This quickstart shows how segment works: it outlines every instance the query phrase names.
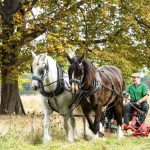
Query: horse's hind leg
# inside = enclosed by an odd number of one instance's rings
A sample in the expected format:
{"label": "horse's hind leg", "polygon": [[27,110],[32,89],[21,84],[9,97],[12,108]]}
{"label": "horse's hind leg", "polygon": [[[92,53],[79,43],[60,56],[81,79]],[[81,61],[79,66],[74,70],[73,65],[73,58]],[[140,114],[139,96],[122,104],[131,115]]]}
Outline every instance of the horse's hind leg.
{"label": "horse's hind leg", "polygon": [[64,117],[64,126],[66,133],[66,140],[69,142],[73,142],[74,141],[74,137],[73,128],[71,123],[72,121],[71,122],[71,117],[67,115],[65,116]]}
{"label": "horse's hind leg", "polygon": [[123,111],[123,104],[119,103],[115,106],[115,120],[116,118],[118,128],[117,129],[117,137],[118,139],[122,139],[123,137],[123,132],[121,127],[122,125]]}

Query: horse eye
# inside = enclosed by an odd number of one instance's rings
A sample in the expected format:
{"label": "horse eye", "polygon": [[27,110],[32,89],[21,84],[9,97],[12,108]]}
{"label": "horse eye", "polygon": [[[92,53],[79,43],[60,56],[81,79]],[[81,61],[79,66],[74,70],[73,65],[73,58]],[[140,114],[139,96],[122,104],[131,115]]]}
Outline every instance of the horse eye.
{"label": "horse eye", "polygon": [[44,70],[41,68],[40,67],[39,72],[42,76],[44,74]]}

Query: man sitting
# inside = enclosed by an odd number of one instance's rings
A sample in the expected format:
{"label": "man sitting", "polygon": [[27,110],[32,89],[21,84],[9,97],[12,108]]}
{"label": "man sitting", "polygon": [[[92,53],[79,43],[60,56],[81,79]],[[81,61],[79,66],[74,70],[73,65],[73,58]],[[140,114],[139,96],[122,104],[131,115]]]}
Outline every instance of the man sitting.
{"label": "man sitting", "polygon": [[141,82],[141,78],[139,74],[137,73],[135,73],[131,75],[132,81],[133,83],[127,88],[126,92],[128,97],[125,103],[124,112],[124,122],[127,126],[129,124],[130,120],[130,115],[132,110],[135,109],[131,103],[133,103],[136,107],[137,105],[139,109],[145,113],[140,115],[139,119],[140,123],[135,125],[140,126],[145,120],[147,112],[148,112],[149,106],[147,102],[148,96],[149,96],[148,91],[148,86]]}

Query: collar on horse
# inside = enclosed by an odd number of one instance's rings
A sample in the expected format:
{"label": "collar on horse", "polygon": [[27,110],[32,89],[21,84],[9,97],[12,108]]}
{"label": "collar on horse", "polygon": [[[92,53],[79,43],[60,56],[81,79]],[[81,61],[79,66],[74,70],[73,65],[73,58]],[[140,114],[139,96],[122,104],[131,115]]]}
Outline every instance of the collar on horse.
{"label": "collar on horse", "polygon": [[101,84],[97,81],[93,81],[93,84],[91,89],[87,91],[83,90],[80,88],[79,92],[77,94],[74,98],[73,103],[70,107],[70,111],[73,111],[75,108],[76,107],[80,104],[79,103],[83,96],[87,98],[88,101],[88,97],[96,92],[101,86]]}
{"label": "collar on horse", "polygon": [[[57,78],[58,80],[51,83],[47,85],[45,85],[44,86],[43,81],[46,76],[48,76],[49,68],[46,69],[46,73],[40,78],[36,76],[33,76],[32,78],[33,80],[37,80],[39,85],[39,89],[41,90],[39,90],[42,95],[46,97],[53,97],[61,94],[64,90],[65,89],[64,86],[63,72],[59,65],[57,64],[56,63],[57,69]],[[51,85],[57,82],[57,85],[55,90],[50,92],[45,91],[44,87]]]}

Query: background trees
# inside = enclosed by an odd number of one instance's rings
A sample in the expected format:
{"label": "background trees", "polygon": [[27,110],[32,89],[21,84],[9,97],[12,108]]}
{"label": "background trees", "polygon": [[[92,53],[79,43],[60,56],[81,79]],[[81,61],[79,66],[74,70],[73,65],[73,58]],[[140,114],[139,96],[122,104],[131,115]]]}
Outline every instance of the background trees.
{"label": "background trees", "polygon": [[[24,113],[18,90],[18,76],[25,71],[29,70],[29,66],[32,60],[31,58],[30,51],[34,49],[37,53],[46,52],[56,58],[60,62],[64,62],[65,53],[71,51],[75,51],[75,53],[79,54],[84,52],[87,58],[95,61],[98,65],[111,64],[117,66],[122,70],[125,77],[127,78],[129,74],[142,68],[145,66],[149,67],[150,54],[150,18],[149,11],[150,5],[148,0],[134,1],[136,0],[96,0],[92,1],[84,0],[79,1],[73,0],[70,1],[66,0],[63,1],[59,0],[12,0],[0,0],[0,46],[0,61],[2,84],[0,113]],[[35,39],[41,35],[43,37]]]}

